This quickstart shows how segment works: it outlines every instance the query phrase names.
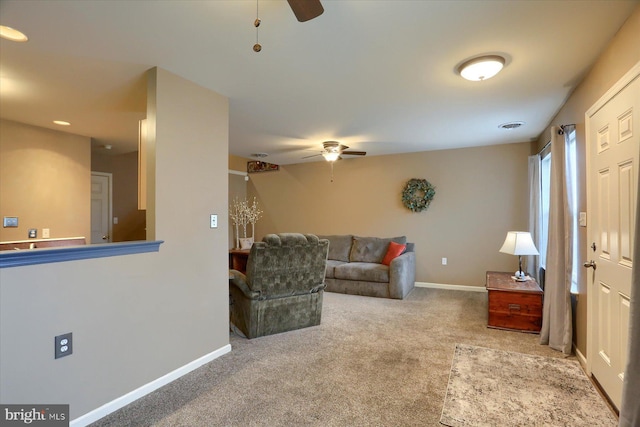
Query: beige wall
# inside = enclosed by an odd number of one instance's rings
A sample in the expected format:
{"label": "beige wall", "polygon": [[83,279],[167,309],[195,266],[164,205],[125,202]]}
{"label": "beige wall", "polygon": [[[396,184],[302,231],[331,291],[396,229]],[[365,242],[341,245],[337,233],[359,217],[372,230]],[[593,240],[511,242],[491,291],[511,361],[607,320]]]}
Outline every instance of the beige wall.
{"label": "beige wall", "polygon": [[241,157],[233,155],[229,155],[229,159],[228,164],[230,170],[233,170],[242,172],[246,172],[247,170],[247,162],[251,159],[248,159]]}
{"label": "beige wall", "polygon": [[138,189],[137,185],[138,173],[138,151],[119,155],[112,155],[108,153],[92,153],[91,167],[92,171],[110,173],[112,174],[113,207],[112,211],[113,217],[118,218],[118,224],[112,224],[112,242],[146,240],[146,212],[138,209]]}
{"label": "beige wall", "polygon": [[82,236],[90,240],[90,183],[91,149],[90,138],[28,125],[12,121],[0,120],[0,217],[16,215],[19,219],[19,228],[0,228],[0,241],[28,240],[28,228],[38,228],[38,238],[42,238],[42,228],[50,228],[50,238],[73,237]]}
{"label": "beige wall", "polygon": [[[229,342],[228,325],[227,202],[228,102],[226,98],[163,70],[152,76],[149,116],[153,116],[156,164],[153,188],[157,188],[153,202],[154,232],[157,239],[164,241],[159,252],[0,269],[0,402],[7,403],[44,402],[70,404],[71,418],[76,418],[201,357],[227,346]],[[53,337],[67,332],[73,332],[73,355],[54,360]],[[212,212],[220,215],[219,228],[209,229],[209,216]]]}
{"label": "beige wall", "polygon": [[[637,6],[633,13],[605,50],[598,59],[586,77],[571,95],[552,121],[550,125],[576,124],[576,137],[578,146],[579,182],[579,211],[586,212],[587,205],[586,178],[586,167],[585,112],[611,87],[640,60],[640,6]],[[579,269],[579,289],[577,297],[576,328],[574,339],[578,349],[582,354],[586,356],[587,329],[587,277],[584,269]],[[579,231],[580,265],[589,260],[590,249],[587,247],[591,244],[586,234],[586,228],[580,226]],[[550,140],[550,129],[546,129],[537,143],[540,148]]]}
{"label": "beige wall", "polygon": [[[332,183],[329,163],[324,161],[282,166],[280,171],[251,175],[248,187],[250,197],[256,195],[265,212],[264,217],[257,224],[256,234],[259,239],[266,233],[297,232],[320,234],[351,234],[382,237],[406,235],[409,241],[414,242],[417,260],[416,281],[421,282],[484,286],[486,270],[517,271],[517,257],[498,253],[508,230],[525,230],[528,225],[528,212],[527,159],[532,147],[529,142],[496,146],[347,159],[336,162]],[[412,178],[426,179],[436,187],[436,196],[427,211],[414,213],[402,206],[401,193],[407,181]],[[445,267],[441,262],[443,256],[449,260]]]}

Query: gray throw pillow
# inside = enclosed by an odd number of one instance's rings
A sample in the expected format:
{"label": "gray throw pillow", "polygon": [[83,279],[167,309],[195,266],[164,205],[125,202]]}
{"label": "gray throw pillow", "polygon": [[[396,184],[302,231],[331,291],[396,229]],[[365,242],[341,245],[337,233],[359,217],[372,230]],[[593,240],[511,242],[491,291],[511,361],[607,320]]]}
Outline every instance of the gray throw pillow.
{"label": "gray throw pillow", "polygon": [[349,258],[350,262],[358,262],[381,263],[388,249],[389,243],[392,241],[401,244],[406,244],[406,236],[402,236],[390,238],[362,237],[354,236],[351,250]]}
{"label": "gray throw pillow", "polygon": [[323,239],[329,239],[329,246],[328,259],[346,262],[349,262],[349,256],[351,249],[353,235],[318,235],[318,238]]}

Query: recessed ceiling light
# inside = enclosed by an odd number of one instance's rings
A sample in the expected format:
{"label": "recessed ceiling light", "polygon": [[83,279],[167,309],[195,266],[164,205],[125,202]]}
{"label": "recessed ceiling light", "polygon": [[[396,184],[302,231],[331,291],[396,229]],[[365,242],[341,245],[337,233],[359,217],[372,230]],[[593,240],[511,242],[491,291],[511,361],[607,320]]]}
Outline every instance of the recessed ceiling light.
{"label": "recessed ceiling light", "polygon": [[1,25],[0,26],[0,37],[11,41],[20,42],[24,42],[28,41],[28,37],[23,33],[13,28]]}
{"label": "recessed ceiling light", "polygon": [[499,125],[498,127],[502,129],[510,130],[518,128],[525,124],[521,121],[514,121],[512,122],[504,123]]}
{"label": "recessed ceiling light", "polygon": [[260,153],[253,153],[252,152],[251,157],[259,158],[263,158],[268,156],[268,154],[263,152],[258,152]]}
{"label": "recessed ceiling light", "polygon": [[506,60],[502,56],[494,55],[488,55],[474,58],[463,63],[458,67],[458,71],[463,78],[472,81],[481,81],[486,80],[496,75],[504,66]]}
{"label": "recessed ceiling light", "polygon": [[70,126],[70,122],[58,120],[54,120],[53,123],[58,125],[65,126]]}

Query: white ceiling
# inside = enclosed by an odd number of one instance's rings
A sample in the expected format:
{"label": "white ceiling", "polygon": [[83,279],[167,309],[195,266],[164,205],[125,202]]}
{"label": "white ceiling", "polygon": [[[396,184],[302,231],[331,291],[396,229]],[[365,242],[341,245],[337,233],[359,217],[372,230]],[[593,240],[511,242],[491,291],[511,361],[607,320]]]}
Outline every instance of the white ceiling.
{"label": "white ceiling", "polygon": [[[519,1],[321,0],[326,12],[314,20],[299,24],[285,0],[259,0],[261,53],[254,53],[256,0],[174,1],[23,1],[1,0],[0,24],[23,30],[30,39],[26,44],[0,40],[0,117],[93,137],[96,145],[113,144],[115,153],[136,150],[137,120],[145,115],[144,71],[156,65],[230,98],[230,154],[247,157],[256,152],[270,153],[265,160],[277,164],[300,163],[304,156],[320,152],[324,140],[337,140],[350,147],[374,155],[521,142],[537,138],[639,2],[635,1]],[[484,82],[468,82],[455,73],[456,66],[468,58],[487,53],[504,55],[508,60],[502,73]],[[500,124],[513,121],[526,122],[520,129],[507,131],[497,128]],[[55,119],[70,120],[72,127],[61,129],[50,123]]]}

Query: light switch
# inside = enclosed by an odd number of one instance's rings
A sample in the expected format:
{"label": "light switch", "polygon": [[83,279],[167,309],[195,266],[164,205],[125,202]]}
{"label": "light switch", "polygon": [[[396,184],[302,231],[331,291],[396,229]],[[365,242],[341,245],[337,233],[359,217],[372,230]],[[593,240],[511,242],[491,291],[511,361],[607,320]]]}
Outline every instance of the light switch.
{"label": "light switch", "polygon": [[42,237],[45,238],[50,238],[50,229],[48,228],[43,228],[42,231]]}
{"label": "light switch", "polygon": [[579,215],[579,225],[582,227],[586,227],[587,225],[587,216],[586,212],[580,212]]}
{"label": "light switch", "polygon": [[211,214],[210,217],[210,228],[217,228],[217,222],[218,218],[217,214]]}

